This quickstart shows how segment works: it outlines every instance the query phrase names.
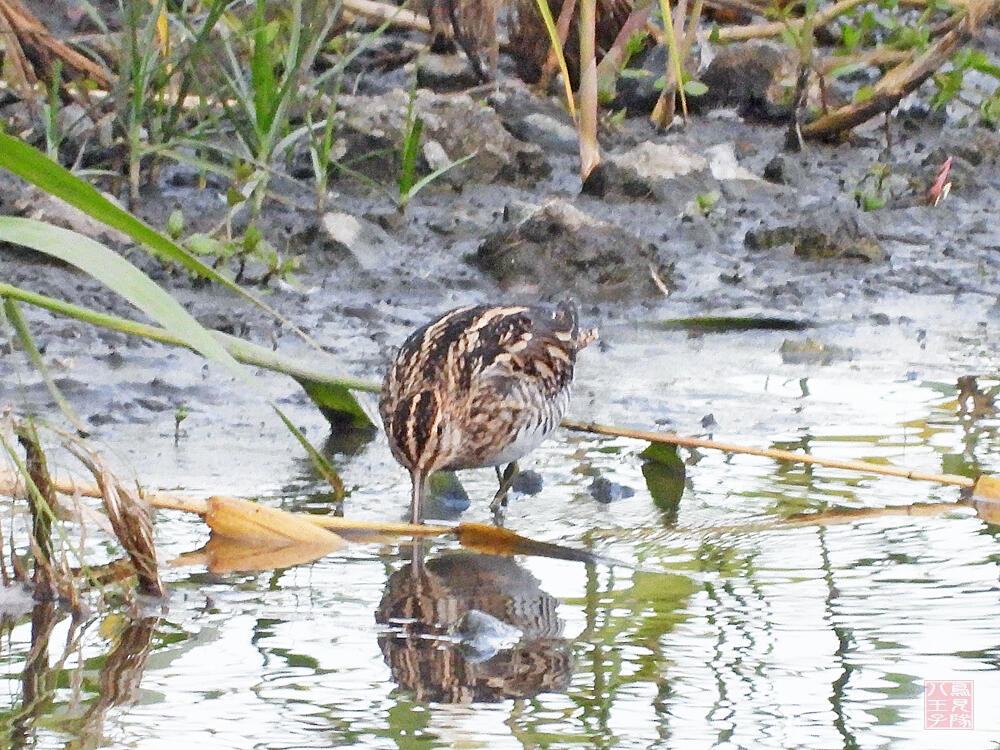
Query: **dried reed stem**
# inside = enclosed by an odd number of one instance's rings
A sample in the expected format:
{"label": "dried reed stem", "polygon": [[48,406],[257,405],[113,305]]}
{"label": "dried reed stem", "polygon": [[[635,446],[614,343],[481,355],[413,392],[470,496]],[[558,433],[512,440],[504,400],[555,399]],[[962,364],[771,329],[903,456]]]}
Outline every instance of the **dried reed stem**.
{"label": "dried reed stem", "polygon": [[138,578],[139,590],[143,593],[160,597],[166,596],[166,589],[159,575],[152,531],[152,519],[149,505],[135,493],[118,480],[96,454],[77,444],[70,444],[68,448],[94,475],[115,534],[131,560]]}
{"label": "dried reed stem", "polygon": [[936,482],[970,488],[976,484],[975,480],[961,475],[927,472],[899,467],[883,466],[856,460],[825,459],[805,453],[776,449],[761,449],[697,438],[683,436],[671,433],[638,430],[565,420],[562,425],[567,429],[605,435],[633,438],[649,442],[719,450],[730,453],[753,455],[782,460],[877,474],[895,476],[916,480]]}

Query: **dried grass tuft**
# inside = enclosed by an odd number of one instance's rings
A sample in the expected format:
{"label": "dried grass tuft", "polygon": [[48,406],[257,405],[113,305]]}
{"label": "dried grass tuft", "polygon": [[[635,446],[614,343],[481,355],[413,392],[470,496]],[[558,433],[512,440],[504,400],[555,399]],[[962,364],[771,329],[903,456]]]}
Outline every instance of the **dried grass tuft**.
{"label": "dried grass tuft", "polygon": [[164,598],[167,592],[159,574],[152,529],[152,515],[150,507],[136,492],[129,488],[114,475],[97,454],[74,442],[67,447],[93,474],[100,489],[105,508],[115,534],[131,561],[138,579],[138,589],[143,593]]}

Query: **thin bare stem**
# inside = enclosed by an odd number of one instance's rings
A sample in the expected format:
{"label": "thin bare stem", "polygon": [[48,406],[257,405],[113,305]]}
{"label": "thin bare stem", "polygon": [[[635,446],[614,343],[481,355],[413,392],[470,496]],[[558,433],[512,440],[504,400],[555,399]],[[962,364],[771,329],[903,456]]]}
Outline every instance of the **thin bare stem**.
{"label": "thin bare stem", "polygon": [[819,458],[810,454],[779,449],[762,449],[662,432],[646,431],[566,420],[561,425],[567,429],[597,434],[640,439],[648,442],[718,450],[730,453],[753,455],[794,462],[812,464],[868,473],[895,476],[916,480],[930,481],[970,488],[976,484],[976,480],[961,475],[927,472],[899,467],[877,465],[863,461]]}

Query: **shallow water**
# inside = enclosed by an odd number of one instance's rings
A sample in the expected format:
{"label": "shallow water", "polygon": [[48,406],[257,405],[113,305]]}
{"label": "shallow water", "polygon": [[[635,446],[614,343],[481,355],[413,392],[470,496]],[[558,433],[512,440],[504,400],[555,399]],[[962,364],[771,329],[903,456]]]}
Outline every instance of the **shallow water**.
{"label": "shallow water", "polygon": [[[1000,729],[994,708],[1000,695],[1000,531],[964,504],[921,514],[858,515],[827,523],[783,523],[791,513],[884,508],[959,501],[958,488],[705,451],[685,452],[686,478],[680,503],[651,495],[639,443],[563,432],[522,463],[545,479],[539,495],[512,499],[507,526],[534,538],[582,548],[640,567],[592,565],[536,558],[490,559],[441,542],[426,548],[418,571],[410,563],[410,547],[357,543],[311,564],[267,572],[213,573],[204,563],[167,569],[172,598],[143,621],[114,614],[72,625],[65,614],[38,609],[31,616],[4,623],[1,700],[12,746],[290,748],[347,745],[380,748],[491,747],[995,748]],[[998,472],[997,418],[961,416],[955,402],[959,375],[989,375],[996,353],[989,336],[998,324],[984,298],[920,298],[920,324],[897,319],[913,312],[913,298],[884,302],[888,325],[854,320],[801,332],[751,331],[695,335],[659,328],[653,320],[605,325],[602,346],[583,353],[572,416],[631,426],[669,428],[749,445],[801,448],[822,456],[880,460],[927,471]],[[274,429],[266,409],[189,365],[197,360],[181,353],[167,364],[171,384],[230,399],[215,423],[209,410],[194,410],[176,447],[170,410],[141,424],[125,419],[97,436],[110,455],[150,485],[258,496],[286,508],[323,508],[318,482],[292,447],[267,449],[258,436]],[[336,458],[351,490],[344,512],[353,518],[397,519],[405,514],[409,483],[379,440]],[[975,707],[973,731],[925,730],[925,680],[971,680]],[[516,645],[470,652],[455,641],[457,622],[469,608],[487,611],[523,631]],[[200,547],[208,536],[199,519],[162,512],[156,537],[167,560]],[[486,470],[461,475],[473,503],[462,520],[486,521],[495,478]],[[786,363],[780,345],[810,338],[842,348],[838,355]],[[636,492],[607,504],[596,503],[588,489],[597,474]],[[316,439],[324,425],[291,389],[282,402]],[[130,379],[143,369],[163,373],[161,351],[130,352]],[[91,539],[94,554],[114,554]]]}

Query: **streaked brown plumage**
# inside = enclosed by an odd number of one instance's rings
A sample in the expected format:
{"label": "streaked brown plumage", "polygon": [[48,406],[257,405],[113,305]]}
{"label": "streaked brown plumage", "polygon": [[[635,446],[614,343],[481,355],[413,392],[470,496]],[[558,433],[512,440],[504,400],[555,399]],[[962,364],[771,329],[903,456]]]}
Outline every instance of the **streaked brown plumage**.
{"label": "streaked brown plumage", "polygon": [[508,465],[492,508],[497,510],[513,478],[517,459],[536,447],[559,424],[567,406],[577,352],[594,338],[594,332],[580,333],[574,305],[562,302],[555,311],[533,306],[469,306],[450,311],[414,332],[402,345],[385,379],[378,405],[393,456],[410,472],[412,483],[412,521],[421,523],[425,481],[434,471]]}

